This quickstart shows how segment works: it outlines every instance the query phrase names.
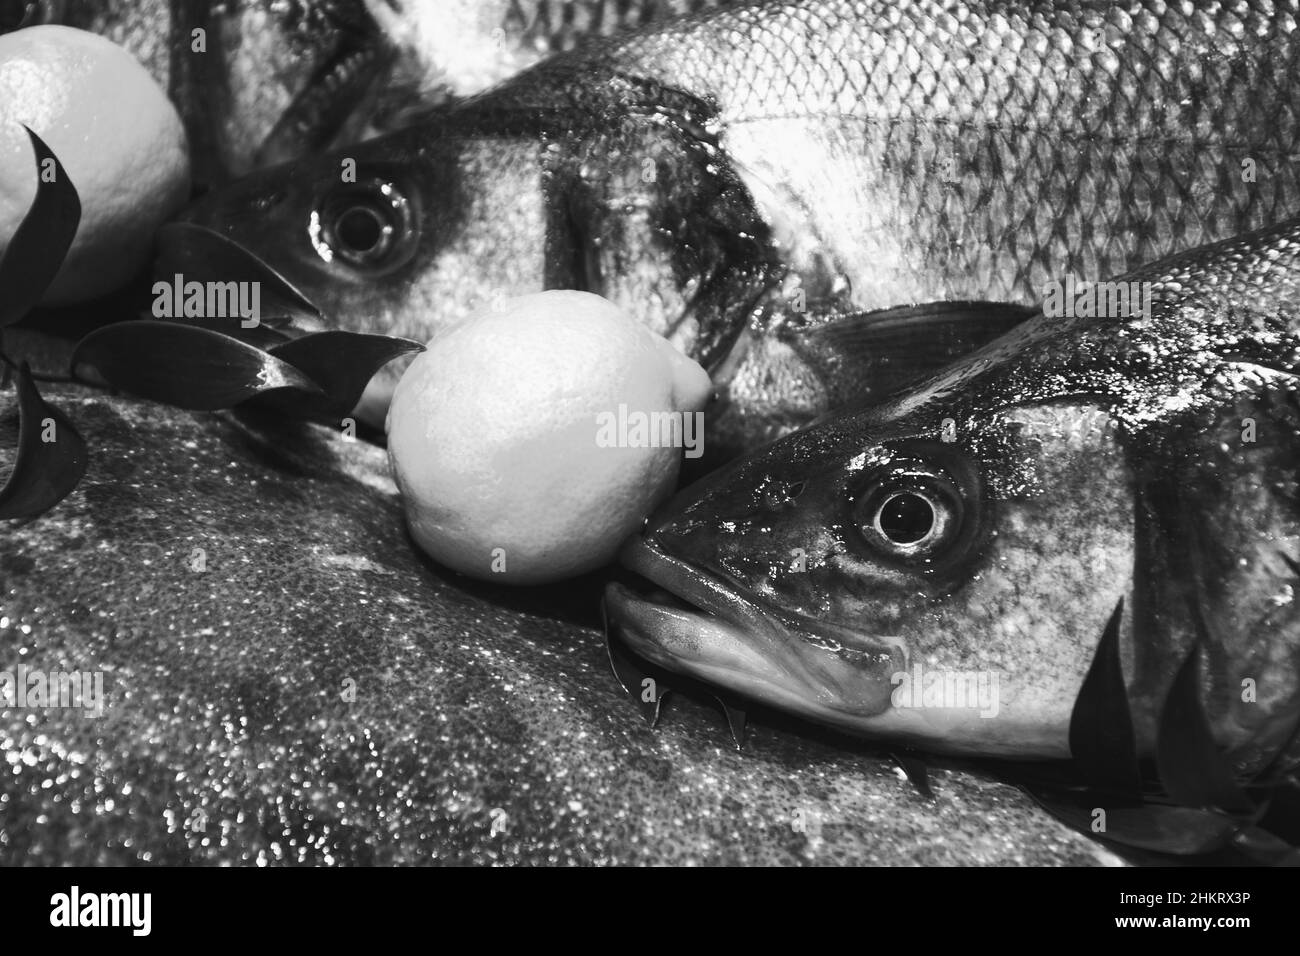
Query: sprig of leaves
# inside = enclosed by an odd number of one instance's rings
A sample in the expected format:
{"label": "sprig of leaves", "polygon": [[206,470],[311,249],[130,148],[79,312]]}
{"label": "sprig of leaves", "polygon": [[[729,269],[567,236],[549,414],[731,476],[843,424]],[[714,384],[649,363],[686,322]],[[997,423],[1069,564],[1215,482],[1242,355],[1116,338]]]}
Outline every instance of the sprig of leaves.
{"label": "sprig of leaves", "polygon": [[[37,195],[0,259],[0,331],[22,318],[39,302],[63,264],[80,223],[81,205],[76,189],[52,150],[30,129],[24,126],[35,150],[37,169]],[[13,468],[0,493],[0,519],[31,519],[54,507],[78,485],[89,462],[85,442],[71,421],[41,398],[26,363],[18,366],[0,349],[0,360],[16,374],[19,422],[19,440]]]}
{"label": "sprig of leaves", "polygon": [[158,235],[160,249],[155,272],[161,276],[219,276],[223,283],[255,284],[259,291],[259,316],[251,325],[241,316],[193,316],[120,322],[92,332],[79,343],[73,357],[73,371],[92,366],[109,384],[134,394],[187,409],[208,410],[228,408],[257,397],[270,396],[279,410],[303,417],[345,415],[359,399],[368,381],[381,367],[401,355],[423,349],[419,343],[403,338],[325,328],[320,311],[302,291],[263,259],[218,232],[189,222],[164,225]]}
{"label": "sprig of leaves", "polygon": [[149,319],[120,322],[92,331],[77,346],[72,359],[73,373],[90,366],[109,384],[141,397],[192,410],[228,409],[260,395],[278,393],[280,407],[307,416],[314,414],[344,414],[356,404],[371,376],[391,360],[424,347],[417,342],[392,336],[336,330],[327,330],[289,338],[261,347],[224,331],[172,320]]}
{"label": "sprig of leaves", "polygon": [[[264,316],[249,327],[238,317],[127,320],[106,325],[85,336],[76,346],[71,362],[73,376],[93,368],[100,381],[141,397],[192,410],[221,410],[268,395],[280,411],[303,417],[344,415],[355,406],[370,378],[387,362],[424,347],[408,339],[324,328],[319,311],[302,292],[260,258],[217,233],[200,226],[180,223],[160,229],[160,271],[222,276],[223,282],[258,282]],[[49,147],[28,129],[37,156],[37,195],[0,261],[0,331],[27,315],[40,301],[62,265],[74,240],[82,211],[76,189]],[[16,382],[19,417],[19,443],[12,470],[0,493],[0,518],[31,519],[54,507],[78,485],[88,466],[87,445],[70,420],[41,397],[26,363],[17,365],[0,349],[0,358]]]}

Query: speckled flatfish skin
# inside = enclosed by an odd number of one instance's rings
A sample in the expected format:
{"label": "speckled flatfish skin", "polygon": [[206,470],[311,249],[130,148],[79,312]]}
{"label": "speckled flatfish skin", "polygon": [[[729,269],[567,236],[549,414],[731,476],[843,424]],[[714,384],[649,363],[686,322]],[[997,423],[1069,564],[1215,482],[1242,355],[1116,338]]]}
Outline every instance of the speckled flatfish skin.
{"label": "speckled flatfish skin", "polygon": [[[1114,863],[1116,858],[1043,816],[1016,790],[960,768],[935,769],[936,805],[921,800],[880,753],[757,722],[746,754],[733,751],[720,713],[678,695],[673,725],[654,732],[641,722],[608,670],[593,586],[560,603],[505,589],[472,588],[421,560],[409,541],[383,451],[322,429],[261,425],[47,385],[45,394],[75,421],[94,449],[88,475],[71,497],[33,524],[0,529],[0,669],[102,670],[107,701],[101,718],[70,708],[0,708],[0,864],[234,863],[238,864],[631,863]],[[15,412],[6,395],[0,419],[9,437]]]}

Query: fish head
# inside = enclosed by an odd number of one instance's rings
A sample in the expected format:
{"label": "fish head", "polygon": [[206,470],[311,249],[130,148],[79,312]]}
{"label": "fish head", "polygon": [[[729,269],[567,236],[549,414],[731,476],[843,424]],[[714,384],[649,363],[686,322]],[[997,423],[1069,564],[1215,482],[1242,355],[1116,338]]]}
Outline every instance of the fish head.
{"label": "fish head", "polygon": [[[1297,750],[1300,553],[1300,459],[1300,224],[1293,220],[1161,260],[1124,277],[1144,289],[1145,307],[1063,318],[1041,313],[932,376],[871,407],[844,411],[772,443],[683,490],[623,549],[623,562],[661,591],[644,595],[618,583],[607,594],[613,628],[634,650],[664,667],[804,717],[875,738],[931,750],[1024,758],[1070,756],[1074,707],[1112,620],[1134,747],[1152,757],[1165,736],[1168,706],[1182,673],[1196,673],[1197,703],[1216,742],[1238,767],[1259,770]],[[1252,689],[1267,682],[1271,697],[1258,704]]]}
{"label": "fish head", "polygon": [[[699,124],[658,112],[664,99],[653,96],[653,106],[627,108],[616,121],[604,115],[608,106],[495,102],[489,99],[431,110],[414,126],[324,156],[260,171],[200,199],[182,218],[217,232],[260,257],[305,294],[334,326],[428,340],[449,325],[514,296],[551,289],[576,289],[601,294],[708,367],[721,360],[776,279],[777,264],[756,209]],[[382,412],[398,375],[393,368],[373,383],[374,410]]]}
{"label": "fish head", "polygon": [[[184,212],[181,220],[208,228],[256,255],[303,294],[332,326],[425,339],[456,320],[489,308],[498,300],[543,288],[542,250],[546,240],[534,150],[509,140],[467,135],[448,126],[397,132],[336,153],[261,170],[207,196]],[[356,414],[373,425],[382,425],[391,391],[408,362],[400,359],[381,372],[363,397]],[[202,246],[208,241],[202,230],[186,234],[185,242]],[[176,250],[192,262],[205,260],[201,249]]]}
{"label": "fish head", "polygon": [[[258,256],[302,291],[322,313],[349,327],[403,334],[418,333],[440,325],[440,319],[487,305],[487,296],[531,289],[541,277],[518,252],[543,241],[542,229],[525,198],[528,172],[505,157],[506,146],[461,136],[450,130],[429,137],[405,130],[326,156],[262,170],[200,200],[182,214],[182,221],[206,227]],[[493,247],[506,234],[484,227],[498,216],[518,230],[510,249]],[[494,163],[482,162],[490,149]]]}
{"label": "fish head", "polygon": [[1086,402],[1040,403],[948,415],[931,403],[908,409],[902,404],[838,417],[786,437],[682,491],[623,549],[622,562],[661,591],[648,597],[617,583],[606,596],[617,631],[633,650],[662,666],[758,702],[851,732],[930,750],[992,755],[1067,756],[1070,713],[1104,628],[1132,579],[1133,519],[1132,478],[1107,410]]}

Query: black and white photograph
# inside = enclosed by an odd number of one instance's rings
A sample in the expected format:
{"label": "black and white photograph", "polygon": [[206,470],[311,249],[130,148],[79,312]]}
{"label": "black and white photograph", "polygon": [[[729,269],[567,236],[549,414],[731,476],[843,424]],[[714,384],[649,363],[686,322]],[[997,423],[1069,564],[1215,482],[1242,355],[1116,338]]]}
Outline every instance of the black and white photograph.
{"label": "black and white photograph", "polygon": [[1252,925],[1249,884],[1212,894],[1209,877],[1300,863],[1300,1],[1269,0],[0,0],[0,868],[71,868],[29,923],[149,934],[147,898],[111,899],[112,874],[225,868],[878,867],[1123,870],[1142,892],[1095,893],[1078,910],[1114,936],[1161,925],[1236,940]]}

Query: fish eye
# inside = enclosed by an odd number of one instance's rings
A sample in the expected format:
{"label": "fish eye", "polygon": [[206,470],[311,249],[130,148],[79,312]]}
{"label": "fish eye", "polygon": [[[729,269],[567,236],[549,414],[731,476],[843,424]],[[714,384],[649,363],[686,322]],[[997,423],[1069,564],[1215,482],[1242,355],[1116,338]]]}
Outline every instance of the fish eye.
{"label": "fish eye", "polygon": [[339,261],[371,274],[387,272],[407,262],[414,252],[417,236],[414,207],[393,183],[377,179],[338,187],[321,201],[312,213],[309,232],[314,248],[325,262]]}
{"label": "fish eye", "polygon": [[371,253],[391,235],[392,227],[381,219],[380,215],[373,209],[365,206],[355,206],[345,211],[338,219],[335,229],[340,245],[355,255],[365,255]]}
{"label": "fish eye", "polygon": [[965,510],[962,496],[955,482],[943,471],[921,462],[897,462],[884,473],[876,477],[855,503],[855,518],[860,533],[871,548],[887,557],[905,562],[922,561],[937,556],[957,541],[961,534]]}
{"label": "fish eye", "polygon": [[889,497],[876,513],[874,524],[877,532],[897,544],[914,544],[925,539],[935,527],[937,518],[936,504],[925,495],[913,492],[900,492]]}

